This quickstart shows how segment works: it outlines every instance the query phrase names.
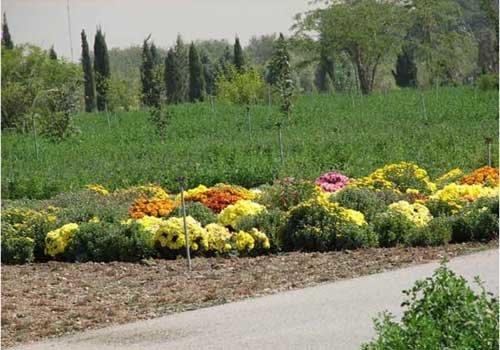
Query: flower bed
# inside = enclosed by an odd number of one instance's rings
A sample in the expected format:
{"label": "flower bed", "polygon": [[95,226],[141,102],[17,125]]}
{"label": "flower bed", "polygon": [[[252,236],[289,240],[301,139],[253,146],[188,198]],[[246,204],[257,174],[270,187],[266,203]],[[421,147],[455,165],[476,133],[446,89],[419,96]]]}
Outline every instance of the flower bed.
{"label": "flower bed", "polygon": [[[385,166],[360,179],[351,179],[337,172],[325,173],[315,181],[287,179],[252,190],[226,184],[219,184],[212,187],[200,186],[185,192],[188,231],[192,256],[253,256],[273,252],[297,250],[308,251],[325,251],[371,247],[434,245],[468,241],[487,241],[498,237],[498,168],[485,167],[464,175],[459,169],[455,169],[432,181],[425,170],[410,161]],[[170,194],[161,187],[153,185],[133,187],[112,192],[95,183],[82,192],[57,196],[46,202],[25,202],[21,205],[7,205],[2,212],[2,263],[23,263],[53,259],[63,261],[136,261],[149,258],[176,258],[185,254],[186,241],[179,194]]]}

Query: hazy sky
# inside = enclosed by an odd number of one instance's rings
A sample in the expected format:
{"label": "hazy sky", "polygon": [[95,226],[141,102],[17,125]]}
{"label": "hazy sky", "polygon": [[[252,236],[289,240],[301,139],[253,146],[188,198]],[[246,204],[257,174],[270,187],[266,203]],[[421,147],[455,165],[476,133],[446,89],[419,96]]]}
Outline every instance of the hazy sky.
{"label": "hazy sky", "polygon": [[[170,46],[175,40],[177,33],[181,33],[186,41],[212,38],[233,40],[236,33],[240,38],[242,44],[246,44],[251,36],[279,32],[288,33],[295,14],[309,9],[308,0],[139,0],[69,0],[73,47],[75,61],[80,57],[80,32],[84,27],[92,48],[96,25],[101,25],[106,37],[108,48],[141,44],[143,40],[150,32],[157,46],[164,47]],[[46,48],[53,45],[57,53],[68,58],[71,56],[67,17],[67,0],[2,0],[2,11],[6,12],[11,35],[15,43],[30,42]]]}

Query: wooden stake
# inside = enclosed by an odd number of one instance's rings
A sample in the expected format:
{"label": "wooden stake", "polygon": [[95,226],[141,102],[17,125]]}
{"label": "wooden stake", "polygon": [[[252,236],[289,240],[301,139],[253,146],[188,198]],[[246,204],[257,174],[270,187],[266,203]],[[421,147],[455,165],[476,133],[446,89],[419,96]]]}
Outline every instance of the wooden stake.
{"label": "wooden stake", "polygon": [[189,235],[187,227],[186,209],[185,205],[184,190],[184,185],[185,181],[184,177],[179,177],[178,180],[180,187],[181,201],[183,217],[183,222],[185,238],[186,246],[186,253],[188,265],[188,270],[190,271],[192,270],[192,266],[190,254],[190,248]]}

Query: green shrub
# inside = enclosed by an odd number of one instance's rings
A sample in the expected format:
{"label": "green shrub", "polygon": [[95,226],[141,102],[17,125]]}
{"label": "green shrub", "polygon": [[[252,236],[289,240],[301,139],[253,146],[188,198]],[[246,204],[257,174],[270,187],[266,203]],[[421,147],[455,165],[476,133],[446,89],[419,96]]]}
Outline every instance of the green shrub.
{"label": "green shrub", "polygon": [[474,240],[479,241],[488,241],[498,237],[498,215],[493,214],[486,210],[475,208],[471,208],[470,210],[463,212],[456,216],[452,224],[452,242],[457,243],[470,241]]}
{"label": "green shrub", "polygon": [[34,261],[34,254],[35,242],[32,238],[26,237],[5,237],[2,233],[1,248],[1,262],[7,264],[21,264],[30,263]]}
{"label": "green shrub", "polygon": [[304,180],[296,180],[292,178],[287,178],[276,182],[271,186],[263,186],[261,196],[256,201],[265,206],[269,209],[273,208],[286,211],[302,202],[309,200],[317,196],[319,192],[315,185],[312,181]]}
{"label": "green shrub", "polygon": [[433,217],[449,216],[452,215],[453,208],[446,202],[441,200],[436,199],[432,199],[428,201],[427,201],[425,205],[426,205],[430,212]]}
{"label": "green shrub", "polygon": [[478,295],[472,290],[464,278],[456,275],[443,264],[434,272],[433,276],[424,280],[417,281],[412,289],[402,292],[409,298],[402,304],[407,308],[404,313],[401,324],[394,321],[394,316],[386,313],[383,317],[375,321],[375,329],[379,337],[368,344],[363,345],[363,350],[425,349],[498,349],[498,332],[499,306],[498,299],[492,297],[486,293],[483,286],[476,280],[481,290]]}
{"label": "green shrub", "polygon": [[78,223],[85,223],[92,219],[97,218],[102,221],[113,223],[118,223],[122,220],[127,217],[129,208],[133,201],[129,196],[117,194],[104,195],[87,190],[61,194],[48,201],[52,204],[62,209],[59,215],[61,223],[73,222]]}
{"label": "green shrub", "polygon": [[365,215],[365,219],[369,222],[371,222],[376,214],[383,212],[388,208],[385,202],[377,192],[364,189],[344,189],[337,192],[332,198],[332,200],[337,202],[343,207],[359,211]]}
{"label": "green shrub", "polygon": [[410,237],[415,236],[416,227],[415,224],[402,214],[391,211],[390,211],[376,215],[373,222],[374,230],[378,237],[378,242],[381,247],[390,247],[398,245],[403,245],[408,243]]}
{"label": "green shrub", "polygon": [[358,226],[346,220],[314,200],[312,203],[295,207],[290,210],[287,215],[284,223],[280,228],[278,232],[278,244],[279,248],[285,251],[301,250],[308,251],[329,251],[339,249],[353,249],[366,246],[371,246],[376,245],[376,237],[369,227]]}
{"label": "green shrub", "polygon": [[480,90],[484,91],[498,89],[499,88],[498,75],[497,73],[491,73],[489,74],[484,74],[478,77],[477,80],[477,84]]}
{"label": "green shrub", "polygon": [[216,81],[217,99],[222,102],[246,105],[256,103],[259,96],[263,94],[263,90],[265,86],[264,82],[258,71],[251,68],[241,72],[236,71],[232,66],[229,72],[229,79],[222,74],[218,76]]}
{"label": "green shrub", "polygon": [[[56,208],[48,207],[44,210],[35,210],[28,208],[16,207],[2,209],[2,216],[1,231],[2,241],[11,239],[21,240],[25,239],[33,240],[33,253],[36,261],[43,261],[47,259],[44,253],[45,245],[45,235],[50,231],[57,228],[57,216],[59,213]],[[18,242],[15,244],[24,244],[29,245],[29,243]]]}
{"label": "green shrub", "polygon": [[[186,202],[186,216],[190,216],[199,222],[204,226],[208,225],[208,224],[217,222],[217,216],[208,208],[200,203],[194,202]],[[183,217],[182,206],[177,206],[171,212],[168,217]]]}
{"label": "green shrub", "polygon": [[64,253],[64,258],[68,260],[81,262],[88,261],[98,261],[102,262],[117,261],[138,261],[142,259],[148,258],[154,255],[154,251],[150,233],[143,230],[137,225],[128,226],[103,222],[97,223],[85,223],[81,225],[79,231],[75,233],[73,239]]}
{"label": "green shrub", "polygon": [[450,242],[452,237],[452,226],[453,220],[449,217],[436,217],[431,220],[428,225],[424,227],[417,230],[412,231],[412,235],[408,237],[408,243],[413,246],[433,246],[442,245],[446,244]]}
{"label": "green shrub", "polygon": [[283,223],[284,219],[285,213],[281,211],[276,209],[264,211],[256,215],[244,217],[239,220],[237,224],[236,231],[241,231],[250,232],[251,228],[256,228],[260,231],[265,233],[268,237],[270,241],[271,246],[270,251],[275,251],[278,249],[277,242],[277,238],[279,229]]}

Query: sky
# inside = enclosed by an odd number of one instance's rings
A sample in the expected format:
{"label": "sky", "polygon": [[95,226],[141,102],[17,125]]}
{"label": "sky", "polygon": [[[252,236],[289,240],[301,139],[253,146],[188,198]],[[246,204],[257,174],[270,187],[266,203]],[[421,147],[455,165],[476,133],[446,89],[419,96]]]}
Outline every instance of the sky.
{"label": "sky", "polygon": [[[2,12],[6,12],[10,33],[15,44],[29,42],[48,49],[53,45],[58,55],[71,59],[71,45],[73,49],[73,60],[78,60],[80,56],[80,31],[85,29],[92,48],[96,28],[99,24],[105,33],[108,48],[140,45],[145,37],[151,34],[156,45],[160,47],[169,47],[173,44],[178,33],[182,35],[185,41],[201,39],[227,39],[232,41],[237,34],[244,46],[253,35],[268,34],[282,32],[286,35],[293,23],[294,16],[311,8],[307,0],[130,0],[2,0]],[[69,38],[67,8],[68,1],[70,10],[72,46]]]}

